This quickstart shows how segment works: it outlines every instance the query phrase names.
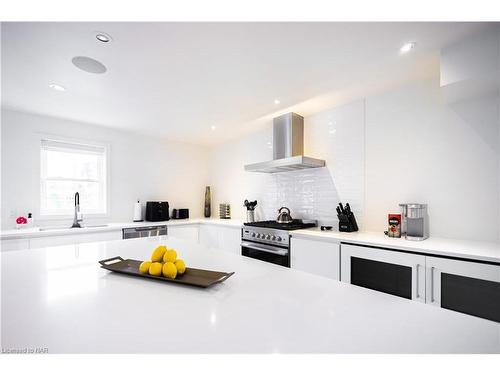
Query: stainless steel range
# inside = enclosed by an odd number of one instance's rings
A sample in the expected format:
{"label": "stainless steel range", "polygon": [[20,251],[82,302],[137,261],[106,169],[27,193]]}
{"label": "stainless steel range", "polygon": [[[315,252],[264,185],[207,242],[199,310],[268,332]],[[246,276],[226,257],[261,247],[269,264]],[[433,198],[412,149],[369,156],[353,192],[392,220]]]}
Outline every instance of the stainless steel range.
{"label": "stainless steel range", "polygon": [[245,223],[242,229],[242,238],[241,245],[242,255],[253,258],[287,267],[290,267],[290,231],[312,227],[317,225],[316,221],[291,220],[293,221],[286,223],[280,223],[276,221],[265,221],[249,223]]}

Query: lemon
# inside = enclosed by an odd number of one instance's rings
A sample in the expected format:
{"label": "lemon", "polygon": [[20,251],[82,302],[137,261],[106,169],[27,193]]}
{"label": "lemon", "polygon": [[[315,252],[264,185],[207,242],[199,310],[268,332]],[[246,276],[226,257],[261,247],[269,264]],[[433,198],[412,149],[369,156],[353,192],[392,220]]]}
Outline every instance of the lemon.
{"label": "lemon", "polygon": [[175,262],[177,258],[177,254],[175,250],[171,249],[166,251],[163,257],[163,261],[166,262]]}
{"label": "lemon", "polygon": [[162,264],[158,262],[153,262],[155,263],[152,263],[149,269],[149,274],[155,276],[161,276],[162,272]]}
{"label": "lemon", "polygon": [[154,250],[151,256],[151,261],[154,262],[160,262],[163,258],[163,257],[167,250],[166,246],[162,245],[160,245]]}
{"label": "lemon", "polygon": [[162,270],[163,276],[167,277],[165,278],[175,279],[175,278],[177,274],[177,269],[173,262],[165,262],[167,263],[163,264]]}
{"label": "lemon", "polygon": [[151,265],[151,262],[147,261],[143,261],[139,266],[139,269],[140,273],[148,273]]}
{"label": "lemon", "polygon": [[176,268],[178,273],[182,275],[185,272],[186,268],[184,261],[181,259],[177,259],[174,264],[175,264]]}

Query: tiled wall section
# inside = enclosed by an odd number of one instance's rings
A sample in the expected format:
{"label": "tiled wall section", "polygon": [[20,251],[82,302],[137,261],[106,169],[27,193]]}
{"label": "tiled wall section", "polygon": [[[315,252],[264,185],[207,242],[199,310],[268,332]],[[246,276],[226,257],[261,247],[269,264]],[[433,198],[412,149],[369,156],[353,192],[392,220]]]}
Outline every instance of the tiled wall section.
{"label": "tiled wall section", "polygon": [[330,174],[327,168],[321,168],[317,169],[303,170],[291,172],[275,174],[272,177],[272,183],[263,190],[262,211],[267,219],[275,219],[277,215],[277,210],[284,205],[291,209],[292,217],[318,220],[319,224],[335,225],[336,219],[335,208],[339,201],[339,196]]}
{"label": "tiled wall section", "polygon": [[337,226],[337,220],[335,208],[339,202],[349,202],[356,216],[359,226],[363,225],[364,203],[364,145],[365,141],[364,116],[364,100],[328,110],[305,118],[305,155],[327,160],[327,167],[272,174],[270,179],[266,179],[266,184],[261,184],[255,192],[261,197],[259,213],[266,219],[276,219],[278,209],[282,206],[286,206],[291,209],[293,218],[317,219],[320,225],[324,224]]}

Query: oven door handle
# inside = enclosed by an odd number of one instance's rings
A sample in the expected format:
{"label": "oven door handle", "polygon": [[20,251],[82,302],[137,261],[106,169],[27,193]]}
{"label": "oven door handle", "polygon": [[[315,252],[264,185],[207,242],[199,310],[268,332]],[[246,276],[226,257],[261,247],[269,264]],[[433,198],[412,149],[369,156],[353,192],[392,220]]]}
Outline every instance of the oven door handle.
{"label": "oven door handle", "polygon": [[288,254],[288,250],[284,249],[276,250],[274,250],[270,248],[261,247],[252,243],[246,242],[242,242],[240,246],[255,250],[274,254],[282,256],[287,256]]}

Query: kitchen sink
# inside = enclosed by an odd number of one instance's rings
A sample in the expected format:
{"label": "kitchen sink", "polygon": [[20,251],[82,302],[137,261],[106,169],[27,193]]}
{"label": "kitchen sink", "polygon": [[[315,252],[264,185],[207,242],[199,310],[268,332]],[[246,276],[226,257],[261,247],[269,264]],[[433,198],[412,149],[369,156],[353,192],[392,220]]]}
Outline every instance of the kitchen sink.
{"label": "kitchen sink", "polygon": [[73,228],[66,226],[48,227],[43,227],[39,228],[39,231],[49,231],[67,229],[75,229],[94,228],[98,228],[107,227],[110,225],[108,224],[103,224],[99,225],[90,225],[84,226],[81,228]]}

